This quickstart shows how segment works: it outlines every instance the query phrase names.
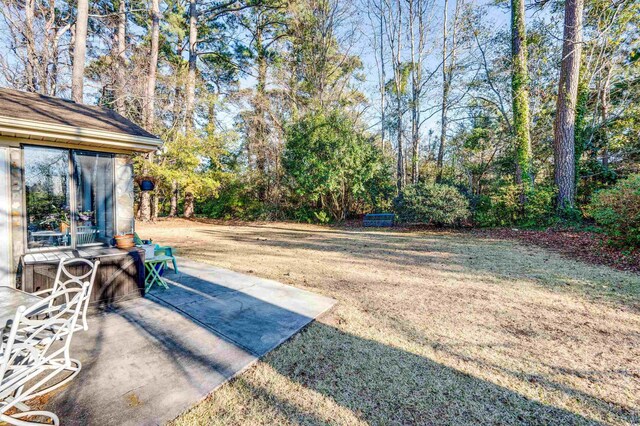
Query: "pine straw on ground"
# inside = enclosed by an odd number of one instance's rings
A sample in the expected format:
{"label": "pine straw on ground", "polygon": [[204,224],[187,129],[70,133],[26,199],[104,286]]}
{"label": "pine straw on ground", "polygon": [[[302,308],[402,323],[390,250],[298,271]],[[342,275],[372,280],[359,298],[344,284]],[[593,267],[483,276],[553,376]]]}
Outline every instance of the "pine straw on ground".
{"label": "pine straw on ground", "polygon": [[640,418],[640,276],[564,257],[546,249],[486,235],[479,237],[467,232],[406,232],[325,227],[285,223],[227,225],[175,220],[140,227],[139,234],[176,247],[180,255],[242,272],[272,279],[337,298],[339,304],[329,313],[174,421],[174,425],[415,424],[639,424]]}
{"label": "pine straw on ground", "polygon": [[612,246],[605,235],[592,232],[550,229],[543,231],[522,230],[514,229],[491,229],[472,231],[476,236],[516,240],[552,250],[568,257],[581,260],[591,264],[605,265],[619,270],[640,273],[640,250],[629,251],[618,247]]}

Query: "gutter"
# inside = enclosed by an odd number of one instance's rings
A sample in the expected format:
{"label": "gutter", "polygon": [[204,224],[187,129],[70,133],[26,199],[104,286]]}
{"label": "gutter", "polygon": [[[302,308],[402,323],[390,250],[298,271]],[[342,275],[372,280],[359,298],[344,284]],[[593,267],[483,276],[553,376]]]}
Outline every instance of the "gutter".
{"label": "gutter", "polygon": [[158,138],[145,137],[128,134],[51,123],[0,116],[0,133],[10,137],[32,139],[36,141],[40,140],[61,141],[82,145],[95,146],[127,151],[142,152],[152,152],[161,147],[163,142]]}

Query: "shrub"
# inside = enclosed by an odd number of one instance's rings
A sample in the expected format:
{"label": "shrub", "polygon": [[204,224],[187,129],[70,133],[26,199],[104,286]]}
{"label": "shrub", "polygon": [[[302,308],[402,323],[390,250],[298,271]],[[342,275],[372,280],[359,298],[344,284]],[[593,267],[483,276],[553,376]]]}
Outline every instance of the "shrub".
{"label": "shrub", "polygon": [[[357,212],[370,209],[382,204],[390,188],[389,168],[380,152],[366,136],[358,124],[346,113],[337,110],[329,113],[310,113],[294,122],[287,128],[285,149],[283,155],[284,176],[291,194],[290,201],[297,210],[296,216],[303,213],[302,220],[311,220],[325,223],[331,220],[340,221]],[[314,216],[308,216],[306,212],[312,212]]]}
{"label": "shrub", "polygon": [[458,225],[470,216],[469,201],[459,191],[456,187],[444,184],[421,184],[407,186],[402,195],[397,198],[394,203],[395,210],[399,221],[405,223],[412,223],[431,224],[440,226],[451,225]]}
{"label": "shrub", "polygon": [[611,188],[598,191],[592,198],[588,211],[598,225],[600,225],[613,242],[627,246],[636,247],[640,246],[640,174],[636,174],[619,181]]}
{"label": "shrub", "polygon": [[495,227],[516,226],[526,228],[543,228],[557,224],[559,219],[556,214],[554,203],[556,192],[555,187],[550,185],[539,185],[527,195],[527,202],[523,212],[520,202],[520,192],[518,186],[512,183],[500,185],[490,196],[479,196],[474,206],[474,222],[480,227]]}

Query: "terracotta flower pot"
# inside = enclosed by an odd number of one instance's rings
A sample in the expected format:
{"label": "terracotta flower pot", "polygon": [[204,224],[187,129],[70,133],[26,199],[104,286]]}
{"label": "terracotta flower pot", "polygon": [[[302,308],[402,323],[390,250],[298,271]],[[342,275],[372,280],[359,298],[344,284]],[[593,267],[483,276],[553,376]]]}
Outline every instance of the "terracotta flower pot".
{"label": "terracotta flower pot", "polygon": [[123,249],[127,249],[131,248],[135,246],[134,239],[134,235],[132,234],[127,234],[123,235],[119,235],[114,237],[117,249],[118,248]]}

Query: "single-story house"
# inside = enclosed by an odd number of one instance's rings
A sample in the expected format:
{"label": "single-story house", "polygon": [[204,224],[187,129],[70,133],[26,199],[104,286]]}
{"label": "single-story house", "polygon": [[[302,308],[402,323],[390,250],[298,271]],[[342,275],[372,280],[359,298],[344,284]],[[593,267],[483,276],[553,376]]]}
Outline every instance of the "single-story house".
{"label": "single-story house", "polygon": [[[46,286],[45,281],[51,278],[51,267],[63,256],[101,257],[107,255],[118,258],[116,249],[109,248],[114,236],[134,232],[134,183],[132,154],[151,152],[162,146],[159,138],[111,110],[47,96],[8,89],[0,89],[0,285],[18,287],[30,292]],[[131,253],[123,252],[120,260],[114,262],[111,269],[104,263],[104,271],[111,275],[103,277],[104,283],[111,283],[121,271]],[[138,261],[135,273],[144,276],[144,269]],[[127,288],[118,290],[120,296],[126,296]]]}

